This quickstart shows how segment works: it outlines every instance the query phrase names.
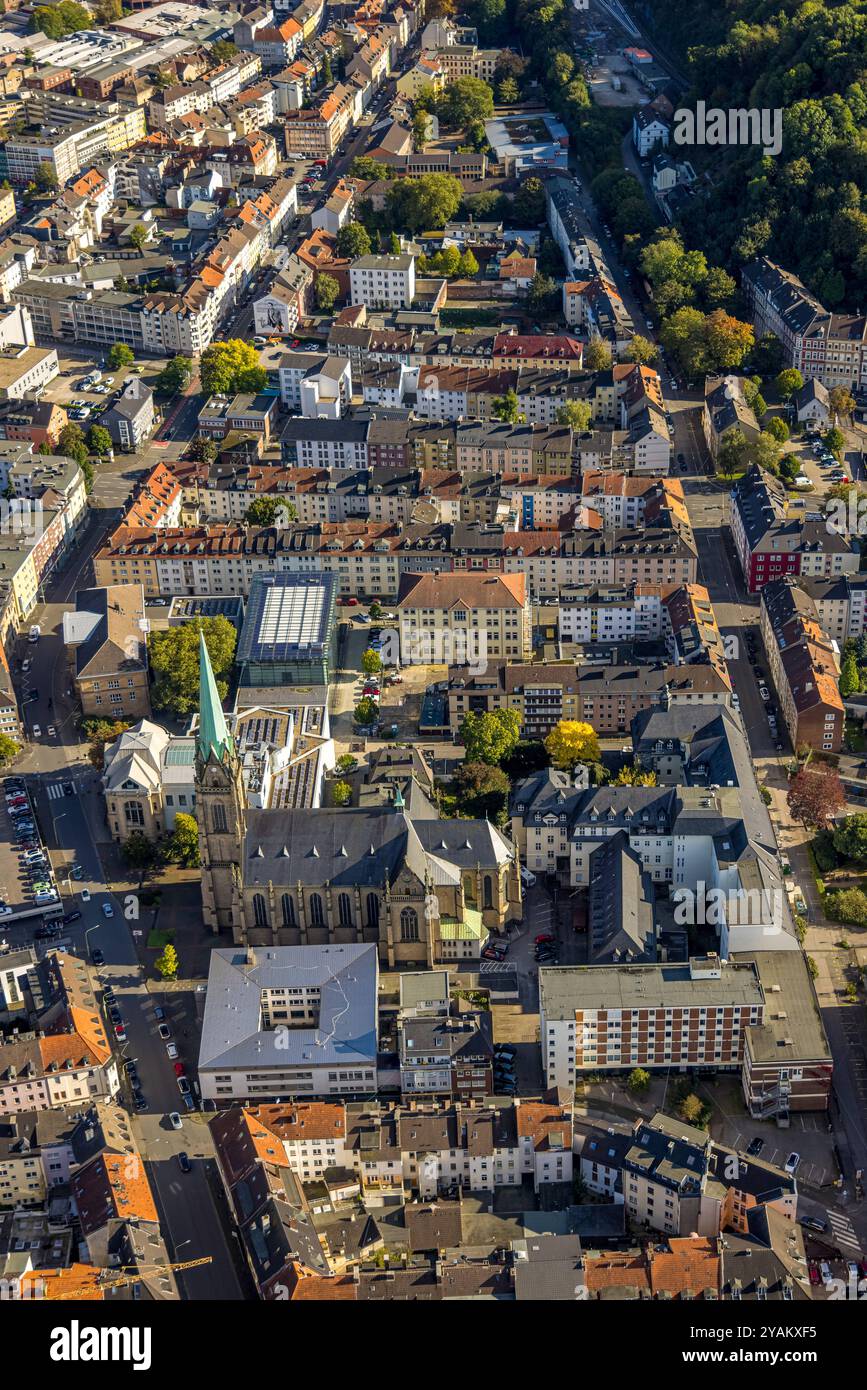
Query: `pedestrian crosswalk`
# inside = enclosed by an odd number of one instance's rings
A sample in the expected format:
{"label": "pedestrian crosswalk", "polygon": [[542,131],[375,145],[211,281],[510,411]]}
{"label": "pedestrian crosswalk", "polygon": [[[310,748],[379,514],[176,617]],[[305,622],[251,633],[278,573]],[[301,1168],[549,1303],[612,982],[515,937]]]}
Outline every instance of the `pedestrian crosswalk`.
{"label": "pedestrian crosswalk", "polygon": [[61,798],[65,795],[63,788],[63,784],[59,783],[48,784],[46,790],[49,799],[54,800]]}
{"label": "pedestrian crosswalk", "polygon": [[834,1240],[840,1247],[847,1246],[860,1253],[860,1245],[848,1216],[844,1213],[834,1210],[828,1209],[827,1214]]}

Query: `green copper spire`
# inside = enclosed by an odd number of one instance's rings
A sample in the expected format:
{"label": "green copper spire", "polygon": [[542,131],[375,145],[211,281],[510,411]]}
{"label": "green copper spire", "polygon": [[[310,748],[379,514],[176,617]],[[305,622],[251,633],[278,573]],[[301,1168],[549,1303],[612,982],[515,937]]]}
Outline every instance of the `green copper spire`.
{"label": "green copper spire", "polygon": [[221,762],[225,751],[232,751],[232,740],[227,727],[203,633],[200,632],[199,695],[199,722],[197,740],[198,750],[204,760],[208,759],[212,751]]}
{"label": "green copper spire", "polygon": [[405,810],[405,801],[400,787],[398,784],[394,797],[393,806],[395,810]]}

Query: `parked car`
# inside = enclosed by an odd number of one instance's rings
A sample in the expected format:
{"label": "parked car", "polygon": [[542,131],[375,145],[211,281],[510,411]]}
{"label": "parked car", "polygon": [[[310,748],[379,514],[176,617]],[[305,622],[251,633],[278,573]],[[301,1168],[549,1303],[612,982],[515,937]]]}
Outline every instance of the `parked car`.
{"label": "parked car", "polygon": [[176,1083],[181,1094],[184,1095],[189,1094],[189,1083],[185,1076],[178,1076],[176,1079]]}
{"label": "parked car", "polygon": [[166,1023],[159,1023],[158,1031],[160,1038],[166,1041],[171,1039],[172,1035],[170,1029]]}
{"label": "parked car", "polygon": [[104,901],[102,904],[102,909],[103,915],[107,918],[113,918],[113,908],[110,902]]}
{"label": "parked car", "polygon": [[180,1115],[176,1112],[171,1112],[168,1117],[172,1128],[176,1130],[182,1130],[182,1121]]}
{"label": "parked car", "polygon": [[535,937],[535,944],[538,945],[555,941],[555,935],[550,932],[542,932]]}
{"label": "parked car", "polygon": [[177,1045],[173,1042],[168,1042],[166,1045],[167,1056],[171,1059],[177,1059],[179,1055]]}
{"label": "parked car", "polygon": [[98,948],[92,948],[91,953],[91,959],[93,964],[97,966],[101,966],[104,964],[105,960],[103,952]]}
{"label": "parked car", "polygon": [[81,910],[75,910],[66,914],[65,914],[62,920],[66,925],[81,919],[82,915]]}
{"label": "parked car", "polygon": [[758,1156],[762,1151],[764,1147],[764,1139],[760,1137],[755,1137],[750,1143],[747,1148],[747,1153],[752,1156]]}
{"label": "parked car", "polygon": [[182,1151],[177,1154],[178,1165],[183,1173],[188,1173],[192,1171],[192,1166],[186,1152]]}
{"label": "parked car", "polygon": [[791,1175],[795,1173],[801,1161],[801,1155],[794,1151],[789,1154],[784,1165],[784,1170]]}
{"label": "parked car", "polygon": [[185,1071],[184,1064],[177,1060],[174,1064],[174,1069],[176,1076],[180,1077],[185,1075]]}

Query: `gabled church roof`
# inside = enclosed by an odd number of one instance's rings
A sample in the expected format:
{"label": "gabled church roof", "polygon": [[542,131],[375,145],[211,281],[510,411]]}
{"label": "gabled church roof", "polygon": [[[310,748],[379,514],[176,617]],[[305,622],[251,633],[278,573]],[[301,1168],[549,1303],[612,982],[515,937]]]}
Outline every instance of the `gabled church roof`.
{"label": "gabled church roof", "polygon": [[200,716],[197,735],[197,750],[205,762],[214,753],[218,761],[222,761],[225,751],[233,751],[233,746],[224,715],[203,633],[200,632],[199,697]]}

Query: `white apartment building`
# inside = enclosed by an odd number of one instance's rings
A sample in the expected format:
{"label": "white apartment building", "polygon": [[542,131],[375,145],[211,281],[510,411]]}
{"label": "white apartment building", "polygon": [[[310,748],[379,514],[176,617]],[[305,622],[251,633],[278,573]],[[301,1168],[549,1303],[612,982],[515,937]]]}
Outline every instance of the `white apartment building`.
{"label": "white apartment building", "polygon": [[350,300],[352,304],[364,304],[373,309],[397,309],[410,307],[415,297],[415,257],[408,254],[383,256],[369,255],[357,259],[350,268]]}

